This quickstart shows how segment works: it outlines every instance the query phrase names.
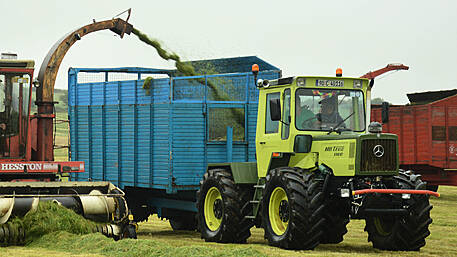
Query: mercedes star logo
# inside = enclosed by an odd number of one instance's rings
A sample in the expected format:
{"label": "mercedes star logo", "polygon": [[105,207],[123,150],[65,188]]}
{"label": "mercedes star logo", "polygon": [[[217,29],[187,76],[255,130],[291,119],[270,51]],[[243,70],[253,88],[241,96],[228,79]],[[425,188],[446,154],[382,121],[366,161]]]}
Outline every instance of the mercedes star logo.
{"label": "mercedes star logo", "polygon": [[382,145],[376,145],[373,149],[373,153],[377,158],[381,158],[384,154],[384,149]]}

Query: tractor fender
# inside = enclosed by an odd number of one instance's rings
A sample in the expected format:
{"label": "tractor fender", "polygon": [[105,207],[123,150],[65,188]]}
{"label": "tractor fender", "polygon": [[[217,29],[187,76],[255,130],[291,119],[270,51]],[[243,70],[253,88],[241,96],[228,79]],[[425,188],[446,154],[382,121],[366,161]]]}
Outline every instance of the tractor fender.
{"label": "tractor fender", "polygon": [[236,184],[256,184],[258,180],[257,163],[255,162],[230,162],[226,163],[212,163],[207,165],[207,171],[211,169],[219,168],[223,168],[230,171],[233,177]]}

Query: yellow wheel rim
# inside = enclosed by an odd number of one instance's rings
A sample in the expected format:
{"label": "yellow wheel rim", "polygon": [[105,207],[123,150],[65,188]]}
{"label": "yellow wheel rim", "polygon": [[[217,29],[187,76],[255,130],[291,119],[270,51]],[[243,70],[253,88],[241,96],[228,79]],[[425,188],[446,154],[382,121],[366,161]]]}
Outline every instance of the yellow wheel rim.
{"label": "yellow wheel rim", "polygon": [[223,209],[222,202],[222,197],[220,191],[215,187],[211,187],[208,191],[205,198],[204,209],[205,222],[207,227],[212,231],[214,231],[218,230],[221,224],[222,220]]}
{"label": "yellow wheel rim", "polygon": [[376,229],[378,233],[382,236],[387,236],[391,233],[387,231],[386,231],[385,227],[384,227],[380,218],[378,217],[374,217],[373,221]]}
{"label": "yellow wheel rim", "polygon": [[283,235],[286,231],[288,226],[289,218],[289,214],[288,199],[286,193],[282,187],[276,187],[271,194],[269,204],[269,219],[273,232],[279,236]]}

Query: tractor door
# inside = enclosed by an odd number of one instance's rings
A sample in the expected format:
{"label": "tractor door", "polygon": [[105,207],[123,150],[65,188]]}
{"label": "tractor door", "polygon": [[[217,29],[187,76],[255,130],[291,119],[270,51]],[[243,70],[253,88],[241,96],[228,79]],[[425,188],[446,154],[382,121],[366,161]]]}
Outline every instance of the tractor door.
{"label": "tractor door", "polygon": [[32,73],[26,73],[16,72],[12,69],[6,71],[1,69],[0,70],[0,158],[24,158],[26,150],[27,136],[29,119],[31,86]]}
{"label": "tractor door", "polygon": [[[270,114],[270,100],[281,99],[282,104],[284,101],[284,97],[281,97],[281,90],[276,90],[264,94],[260,94],[259,103],[259,107],[256,140],[256,148],[258,172],[260,177],[266,176],[267,172],[270,168],[272,153],[282,150],[282,146],[284,145],[282,138],[288,138],[288,133],[289,128],[282,127],[283,130],[287,129],[287,133],[281,133],[279,121],[272,121]],[[290,90],[289,95],[288,101],[290,104]]]}

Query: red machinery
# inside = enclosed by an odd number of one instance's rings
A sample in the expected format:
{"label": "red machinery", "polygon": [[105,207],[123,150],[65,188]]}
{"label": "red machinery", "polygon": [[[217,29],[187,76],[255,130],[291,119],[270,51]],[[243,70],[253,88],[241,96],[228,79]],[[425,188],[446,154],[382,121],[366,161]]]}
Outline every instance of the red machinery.
{"label": "red machinery", "polygon": [[[452,90],[448,91],[442,91],[407,94],[411,104],[405,105],[389,105],[387,102],[382,105],[371,105],[371,121],[377,121],[383,124],[383,132],[397,134],[399,139],[399,150],[400,168],[407,170],[411,170],[422,175],[423,180],[428,182],[428,189],[437,191],[438,185],[457,185],[457,90]],[[378,76],[389,71],[396,70],[407,70],[410,68],[402,64],[390,64],[383,68],[372,72],[367,73],[360,78],[366,78],[373,79]]]}
{"label": "red machinery", "polygon": [[[122,191],[109,182],[60,182],[60,174],[71,172],[84,172],[84,162],[54,162],[53,124],[54,112],[54,85],[59,67],[66,53],[73,44],[84,36],[92,32],[108,29],[123,37],[124,33],[130,34],[133,29],[132,25],[121,19],[113,19],[108,21],[96,22],[82,27],[68,34],[56,43],[51,49],[42,64],[37,81],[32,82],[34,70],[34,61],[28,60],[16,60],[12,54],[2,54],[0,61],[0,242],[19,243],[24,242],[23,233],[15,233],[7,223],[11,217],[23,215],[36,207],[39,201],[56,201],[89,219],[111,223],[101,229],[105,234],[120,238],[124,236],[136,236],[130,223],[127,205]],[[32,85],[36,87],[36,102],[38,113],[34,115],[30,114],[32,102]]]}
{"label": "red machinery", "polygon": [[36,104],[38,108],[38,114],[30,115],[32,100],[32,81],[34,70],[34,61],[10,59],[12,55],[2,55],[10,58],[0,59],[0,181],[7,181],[21,179],[48,181],[57,179],[56,174],[64,172],[84,172],[84,162],[54,162],[53,121],[55,117],[54,110],[54,85],[59,67],[66,53],[73,44],[84,36],[92,32],[108,29],[123,37],[124,33],[130,34],[134,27],[120,18],[100,22],[96,22],[80,28],[68,34],[60,40],[52,47],[41,66],[37,81],[33,82],[36,87]]}
{"label": "red machinery", "polygon": [[402,64],[389,64],[385,67],[377,70],[371,72],[371,71],[361,76],[360,78],[365,78],[372,79],[385,73],[394,70],[408,70],[409,68],[409,67]]}
{"label": "red machinery", "polygon": [[[37,120],[47,118],[52,120],[55,116],[54,114],[45,114],[29,115],[31,109],[32,99],[32,81],[34,69],[34,61],[26,60],[4,59],[0,59],[0,181],[23,180],[36,180],[47,181],[56,180],[58,174],[64,172],[84,172],[84,162],[53,162],[52,158],[44,158],[38,154],[37,135]],[[46,133],[52,137],[53,131],[51,126]],[[52,145],[49,149],[53,150]]]}
{"label": "red machinery", "polygon": [[382,105],[372,105],[371,120],[383,123],[383,132],[397,134],[399,139],[399,149],[400,167],[404,169],[412,170],[422,175],[423,179],[429,183],[431,189],[436,190],[438,185],[457,185],[457,90],[451,90],[447,91],[441,91],[407,94],[411,103],[407,105],[389,105],[386,103]]}

